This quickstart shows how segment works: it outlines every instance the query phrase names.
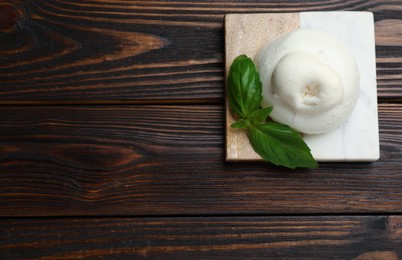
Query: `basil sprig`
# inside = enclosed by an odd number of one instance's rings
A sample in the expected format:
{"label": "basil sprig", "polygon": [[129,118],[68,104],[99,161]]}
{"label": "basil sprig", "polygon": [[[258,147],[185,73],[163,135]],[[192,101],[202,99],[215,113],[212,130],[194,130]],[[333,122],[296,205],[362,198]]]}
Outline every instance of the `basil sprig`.
{"label": "basil sprig", "polygon": [[260,155],[263,159],[272,163],[290,168],[302,167],[309,168],[317,168],[318,166],[311,153],[310,149],[304,141],[301,135],[288,126],[267,119],[272,111],[273,107],[260,108],[260,104],[262,99],[262,86],[259,75],[252,60],[245,55],[240,55],[234,61],[230,68],[228,79],[228,95],[229,105],[232,112],[238,120],[230,126],[234,128],[241,128],[246,129],[251,144],[255,152]]}

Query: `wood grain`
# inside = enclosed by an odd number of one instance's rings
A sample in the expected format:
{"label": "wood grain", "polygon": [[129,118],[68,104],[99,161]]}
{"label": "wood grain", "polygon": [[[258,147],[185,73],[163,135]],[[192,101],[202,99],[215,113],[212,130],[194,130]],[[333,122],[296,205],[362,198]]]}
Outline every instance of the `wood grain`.
{"label": "wood grain", "polygon": [[400,216],[337,216],[291,217],[275,216],[273,217],[245,217],[149,218],[145,219],[125,218],[89,218],[67,219],[62,218],[42,220],[32,219],[7,219],[0,222],[0,250],[3,259],[84,259],[102,258],[111,259],[122,258],[137,259],[147,258],[156,259],[253,259],[270,258],[321,259],[325,258],[344,259],[379,259],[396,260],[402,256],[401,244],[402,240],[402,220]]}
{"label": "wood grain", "polygon": [[401,171],[402,157],[401,119],[402,105],[394,104],[384,104],[379,106],[380,120],[381,159],[374,163],[321,163],[318,170],[289,170],[264,163],[224,163],[224,107],[215,105],[161,106],[63,106],[0,107],[0,216],[68,216],[133,215],[137,216],[160,215],[233,214],[309,214],[390,212],[401,213],[402,207]]}
{"label": "wood grain", "polygon": [[7,0],[1,4],[13,7],[5,11],[9,18],[1,20],[5,28],[0,30],[0,103],[7,104],[18,102],[50,101],[103,102],[109,101],[138,103],[145,102],[165,102],[176,103],[181,100],[199,100],[213,102],[223,102],[224,94],[224,65],[223,16],[228,13],[245,13],[290,12],[328,10],[365,10],[374,12],[376,22],[379,99],[385,101],[402,101],[401,52],[402,37],[400,30],[402,11],[398,2],[353,0],[347,1],[264,1],[190,1],[114,1],[96,0],[92,1],[40,0],[25,1],[19,0]]}

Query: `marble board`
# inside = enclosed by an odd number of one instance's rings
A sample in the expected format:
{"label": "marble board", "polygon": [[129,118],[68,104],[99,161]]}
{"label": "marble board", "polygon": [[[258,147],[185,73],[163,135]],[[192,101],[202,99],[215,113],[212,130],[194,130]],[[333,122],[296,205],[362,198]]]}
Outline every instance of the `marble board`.
{"label": "marble board", "polygon": [[[376,69],[374,22],[373,14],[369,12],[335,11],[325,12],[277,13],[251,14],[229,14],[225,16],[225,30],[226,76],[233,61],[239,54],[245,54],[253,59],[260,48],[282,34],[300,28],[311,28],[323,30],[337,38],[344,43],[355,57],[360,71],[360,94],[354,111],[345,123],[334,131],[325,134],[315,135],[304,135],[304,139],[312,151],[314,158],[318,161],[376,161],[380,158],[377,100]],[[245,161],[262,160],[261,156],[255,153],[244,130],[229,127],[234,121],[229,109],[226,99],[226,161]]]}

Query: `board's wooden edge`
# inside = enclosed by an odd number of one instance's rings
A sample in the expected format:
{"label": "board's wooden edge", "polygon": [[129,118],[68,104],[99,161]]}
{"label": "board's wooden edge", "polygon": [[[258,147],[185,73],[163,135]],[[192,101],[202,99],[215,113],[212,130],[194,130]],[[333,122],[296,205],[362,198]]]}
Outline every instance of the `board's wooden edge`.
{"label": "board's wooden edge", "polygon": [[251,58],[254,59],[259,49],[283,33],[299,28],[299,13],[265,13],[261,14],[229,14],[225,15],[225,97],[225,130],[226,152],[225,157],[226,161],[262,161],[261,157],[255,153],[244,130],[234,129],[230,127],[235,120],[231,114],[226,94],[227,78],[230,66],[237,55],[245,54]]}

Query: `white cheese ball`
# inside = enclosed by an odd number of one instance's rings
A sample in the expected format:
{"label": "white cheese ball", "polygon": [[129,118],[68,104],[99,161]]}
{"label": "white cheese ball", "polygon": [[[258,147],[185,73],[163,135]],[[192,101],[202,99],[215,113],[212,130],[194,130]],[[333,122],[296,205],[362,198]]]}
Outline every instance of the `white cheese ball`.
{"label": "white cheese ball", "polygon": [[312,134],[318,134],[332,131],[344,123],[353,111],[359,95],[359,73],[356,61],[352,55],[342,43],[330,35],[322,31],[310,29],[299,29],[282,35],[260,50],[256,57],[256,64],[263,87],[263,96],[262,107],[273,106],[273,110],[270,116],[276,121],[288,125],[301,133]]}

